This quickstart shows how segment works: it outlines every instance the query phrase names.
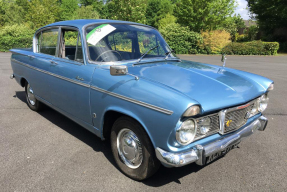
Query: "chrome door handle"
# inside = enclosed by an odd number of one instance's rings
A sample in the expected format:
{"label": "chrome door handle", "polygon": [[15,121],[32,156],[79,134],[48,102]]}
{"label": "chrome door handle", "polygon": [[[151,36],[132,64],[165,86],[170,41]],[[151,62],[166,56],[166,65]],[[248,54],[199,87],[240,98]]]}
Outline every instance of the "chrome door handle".
{"label": "chrome door handle", "polygon": [[78,75],[75,79],[82,81],[84,81],[84,79],[79,77]]}
{"label": "chrome door handle", "polygon": [[58,63],[52,60],[50,60],[51,64],[57,65]]}
{"label": "chrome door handle", "polygon": [[35,56],[29,55],[27,56],[31,59],[35,59]]}

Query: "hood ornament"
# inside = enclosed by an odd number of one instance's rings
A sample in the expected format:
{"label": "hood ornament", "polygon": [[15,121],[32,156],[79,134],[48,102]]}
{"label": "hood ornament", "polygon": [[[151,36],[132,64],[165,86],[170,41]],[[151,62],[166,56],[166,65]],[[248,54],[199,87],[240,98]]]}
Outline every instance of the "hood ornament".
{"label": "hood ornament", "polygon": [[227,59],[225,54],[222,54],[221,62],[223,62],[223,67],[225,67],[226,63],[226,59]]}

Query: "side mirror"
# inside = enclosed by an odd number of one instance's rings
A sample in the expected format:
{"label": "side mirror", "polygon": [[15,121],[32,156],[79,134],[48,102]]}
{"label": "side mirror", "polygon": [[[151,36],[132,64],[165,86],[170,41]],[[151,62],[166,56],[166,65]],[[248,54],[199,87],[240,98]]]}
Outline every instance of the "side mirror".
{"label": "side mirror", "polygon": [[128,73],[128,69],[127,66],[123,65],[111,65],[110,68],[110,73],[112,76],[116,76],[125,75]]}

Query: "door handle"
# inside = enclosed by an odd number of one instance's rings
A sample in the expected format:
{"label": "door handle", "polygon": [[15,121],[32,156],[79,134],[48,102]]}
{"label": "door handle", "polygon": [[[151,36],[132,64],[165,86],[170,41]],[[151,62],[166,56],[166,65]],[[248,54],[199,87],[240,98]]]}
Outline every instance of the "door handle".
{"label": "door handle", "polygon": [[52,60],[50,60],[50,63],[55,65],[59,64],[58,63]]}
{"label": "door handle", "polygon": [[27,56],[31,59],[35,59],[35,56],[31,55],[29,55]]}
{"label": "door handle", "polygon": [[82,81],[84,81],[84,79],[79,77],[78,75],[75,79]]}

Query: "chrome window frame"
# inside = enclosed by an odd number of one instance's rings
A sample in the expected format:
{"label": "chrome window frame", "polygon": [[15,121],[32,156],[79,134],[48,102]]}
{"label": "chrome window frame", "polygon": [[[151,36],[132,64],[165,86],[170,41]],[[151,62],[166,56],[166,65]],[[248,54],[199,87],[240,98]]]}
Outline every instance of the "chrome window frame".
{"label": "chrome window frame", "polygon": [[[40,29],[36,31],[33,37],[33,53],[46,55],[50,56],[55,57],[58,55],[59,47],[59,40],[60,26],[50,26],[48,27],[40,28]],[[52,29],[58,29],[58,35],[57,40],[56,51],[55,55],[45,54],[46,53],[37,52],[37,45],[38,41],[37,36],[39,33],[43,33],[42,32],[47,30],[51,30]]]}
{"label": "chrome window frame", "polygon": [[[47,54],[38,52],[36,52],[37,46],[37,35],[41,32],[45,30],[54,28],[58,28],[58,38],[56,55],[53,56],[55,58],[59,59],[63,59],[58,56],[59,54],[59,43],[61,31],[62,26],[64,28],[68,28],[75,29],[77,30],[81,38],[81,44],[83,55],[83,63],[75,61],[67,61],[69,63],[76,64],[72,62],[76,62],[79,63],[75,65],[87,65],[86,53],[84,45],[85,40],[84,42],[82,31],[80,28],[74,26],[66,25],[54,25],[52,26],[44,27],[37,30],[34,35],[33,38],[33,53],[37,54],[41,54],[49,56],[52,56],[52,55]],[[66,60],[64,61],[66,62]]]}
{"label": "chrome window frame", "polygon": [[[74,30],[78,32],[77,40],[77,44],[76,49],[78,48],[78,43],[79,37],[80,35],[81,41],[82,43],[82,39],[81,34],[79,28],[71,26],[59,26],[59,30],[58,43],[58,48],[60,51],[60,44],[62,29],[69,29]],[[83,48],[83,44],[81,45],[82,49],[83,58],[83,62],[84,63],[73,60],[71,60],[59,57],[59,53],[60,53],[59,51],[56,57],[55,55],[55,58],[67,63],[78,65],[85,65],[85,62]]]}

